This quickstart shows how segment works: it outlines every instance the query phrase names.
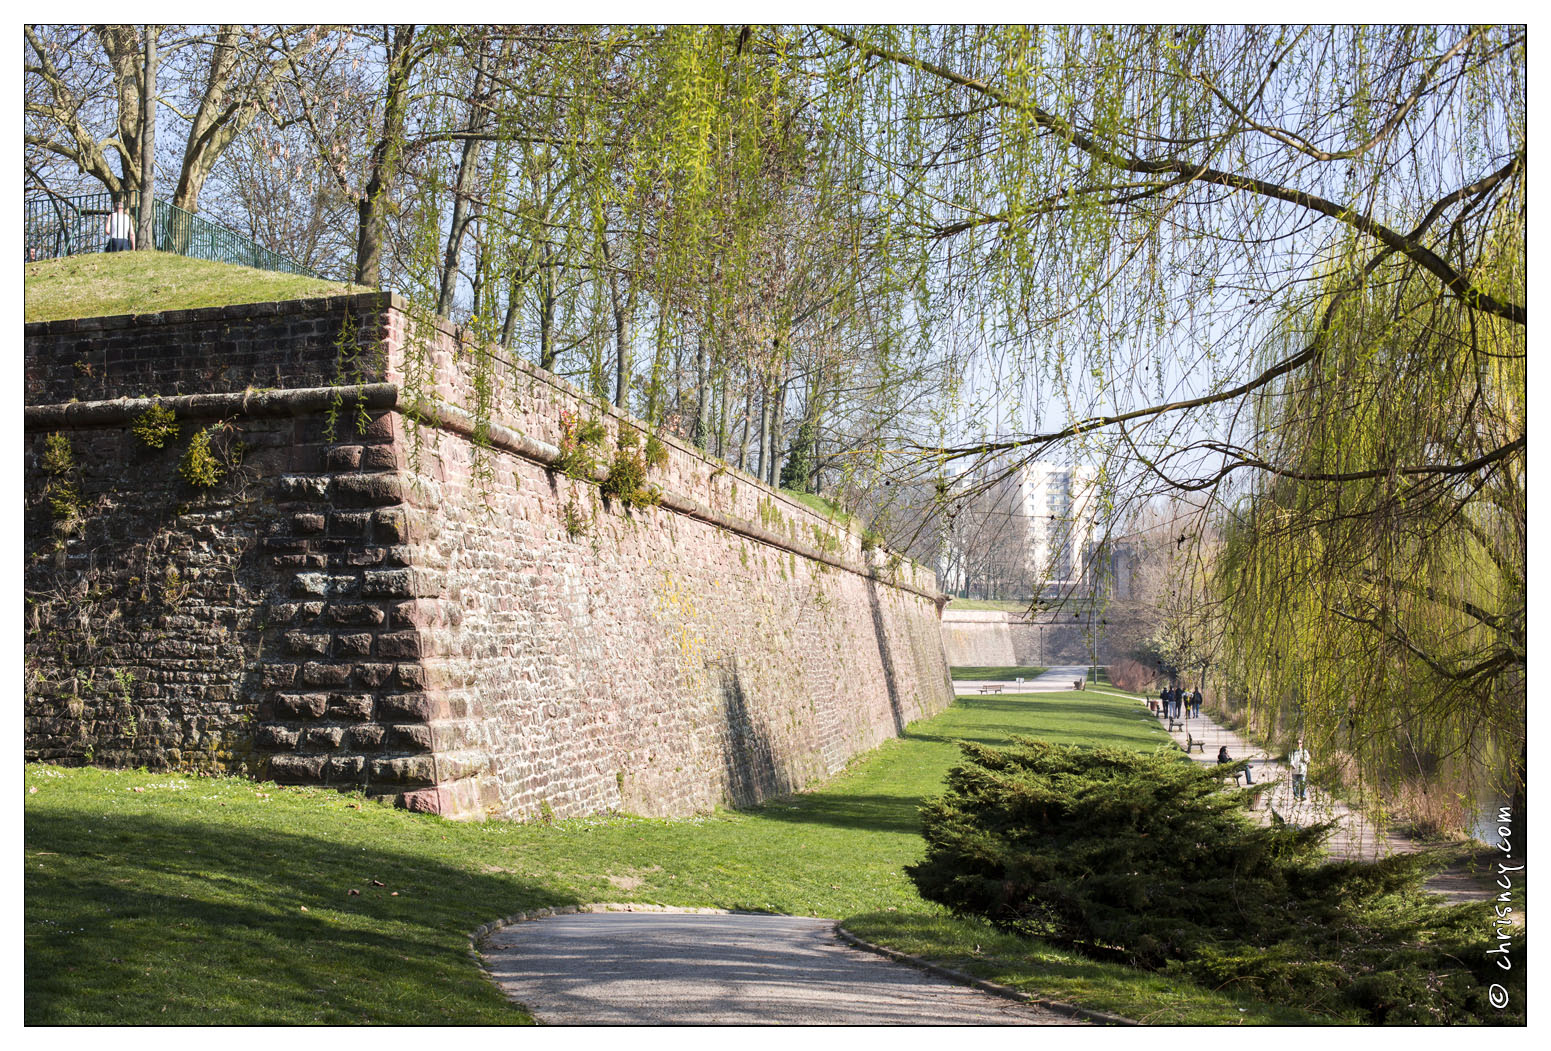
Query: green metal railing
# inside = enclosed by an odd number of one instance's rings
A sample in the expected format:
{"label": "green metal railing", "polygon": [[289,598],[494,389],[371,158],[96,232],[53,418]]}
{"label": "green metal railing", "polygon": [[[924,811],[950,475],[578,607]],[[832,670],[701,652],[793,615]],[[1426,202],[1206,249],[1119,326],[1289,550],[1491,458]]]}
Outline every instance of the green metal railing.
{"label": "green metal railing", "polygon": [[[24,236],[27,259],[42,259],[104,251],[107,241],[105,226],[116,199],[111,193],[102,193],[78,196],[38,195],[24,199]],[[153,244],[156,249],[190,257],[312,277],[321,276],[241,235],[160,199],[153,199]],[[122,194],[133,222],[137,222],[138,191]]]}

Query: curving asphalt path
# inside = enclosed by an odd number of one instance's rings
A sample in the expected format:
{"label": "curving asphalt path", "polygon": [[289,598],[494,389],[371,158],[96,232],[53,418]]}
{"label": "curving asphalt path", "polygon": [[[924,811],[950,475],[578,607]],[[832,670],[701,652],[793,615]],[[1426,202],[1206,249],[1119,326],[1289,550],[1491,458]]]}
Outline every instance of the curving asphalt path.
{"label": "curving asphalt path", "polygon": [[482,950],[487,969],[509,998],[526,1006],[540,1023],[564,1025],[699,1025],[1036,1025],[1084,1023],[1038,1006],[1005,999],[845,945],[837,938],[832,920],[777,915],[598,912],[555,916],[515,924],[490,935]]}

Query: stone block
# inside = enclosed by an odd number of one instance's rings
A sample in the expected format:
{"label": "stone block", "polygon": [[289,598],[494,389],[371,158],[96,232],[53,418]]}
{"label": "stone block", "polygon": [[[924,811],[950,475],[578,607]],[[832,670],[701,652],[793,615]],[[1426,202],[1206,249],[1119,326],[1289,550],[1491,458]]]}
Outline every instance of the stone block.
{"label": "stone block", "polygon": [[312,661],[305,664],[301,670],[302,679],[306,684],[314,686],[342,686],[350,681],[352,669],[351,665]]}
{"label": "stone block", "polygon": [[330,634],[319,634],[300,631],[288,631],[285,636],[287,649],[293,654],[319,656],[328,654],[332,638]]}
{"label": "stone block", "polygon": [[328,757],[321,755],[280,754],[272,757],[269,761],[269,777],[280,783],[305,783],[321,781]]}
{"label": "stone block", "polygon": [[332,498],[340,507],[376,506],[398,504],[404,502],[404,483],[398,474],[386,473],[366,475],[347,475],[334,477],[331,489]]}
{"label": "stone block", "polygon": [[331,605],[329,609],[330,617],[335,623],[345,625],[366,625],[373,626],[382,624],[387,616],[380,607],[362,604],[341,603]]}
{"label": "stone block", "polygon": [[387,682],[394,669],[394,665],[387,663],[362,663],[356,665],[354,671],[356,681],[364,687],[373,688],[380,686]]}
{"label": "stone block", "polygon": [[329,488],[328,479],[302,475],[284,475],[278,481],[278,495],[281,500],[290,501],[321,501],[327,497]]}
{"label": "stone block", "polygon": [[362,445],[335,445],[326,449],[324,455],[324,468],[329,471],[353,471],[360,467],[362,456]]}
{"label": "stone block", "polygon": [[386,694],[378,698],[377,711],[379,720],[402,720],[420,722],[428,722],[444,716],[446,711],[445,703],[433,694],[421,692]]}
{"label": "stone block", "polygon": [[276,695],[274,707],[277,717],[295,719],[315,719],[324,717],[328,706],[328,695],[323,693],[282,693]]}
{"label": "stone block", "polygon": [[355,751],[376,751],[382,747],[386,731],[380,724],[368,724],[352,727],[348,730],[345,737],[345,746],[349,749]]}
{"label": "stone block", "polygon": [[364,511],[339,511],[330,516],[329,532],[331,536],[344,539],[356,540],[363,537],[372,524],[373,513]]}
{"label": "stone block", "polygon": [[380,510],[373,513],[373,538],[379,542],[389,544],[400,544],[409,539],[405,512],[401,510]]}
{"label": "stone block", "polygon": [[255,736],[255,744],[261,749],[284,750],[295,749],[300,736],[299,731],[282,726],[271,724],[260,726]]}
{"label": "stone block", "polygon": [[385,659],[402,660],[418,659],[422,654],[424,645],[421,635],[417,630],[382,633],[377,639],[377,656]]}
{"label": "stone block", "polygon": [[373,636],[365,633],[340,634],[336,640],[336,654],[341,657],[359,657],[369,655],[371,651]]}
{"label": "stone block", "polygon": [[360,460],[360,469],[367,471],[393,471],[399,468],[399,458],[394,446],[390,444],[382,444],[366,447]]}
{"label": "stone block", "polygon": [[332,751],[337,749],[344,736],[344,728],[336,726],[322,726],[307,729],[303,735],[302,748],[308,751]]}
{"label": "stone block", "polygon": [[330,756],[327,766],[327,775],[329,782],[333,784],[350,783],[358,783],[362,780],[366,764],[363,756]]}
{"label": "stone block", "polygon": [[289,663],[263,664],[260,678],[262,687],[266,689],[292,685],[295,681],[298,670],[298,665]]}
{"label": "stone block", "polygon": [[396,724],[388,727],[384,746],[396,751],[411,752],[430,752],[433,747],[433,739],[431,727],[422,723],[414,724]]}
{"label": "stone block", "polygon": [[330,718],[346,720],[365,720],[371,717],[375,701],[370,694],[340,693],[329,695],[327,713]]}
{"label": "stone block", "polygon": [[435,780],[435,759],[429,755],[373,759],[370,764],[372,782],[398,784],[429,784]]}

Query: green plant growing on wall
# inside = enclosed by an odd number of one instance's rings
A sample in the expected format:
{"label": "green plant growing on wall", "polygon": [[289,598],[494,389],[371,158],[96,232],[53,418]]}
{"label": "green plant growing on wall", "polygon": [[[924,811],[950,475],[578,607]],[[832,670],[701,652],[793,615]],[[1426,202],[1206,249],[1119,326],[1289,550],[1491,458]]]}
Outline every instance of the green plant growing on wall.
{"label": "green plant growing on wall", "polygon": [[660,470],[668,465],[669,459],[669,453],[666,445],[655,433],[647,437],[644,450],[646,466],[652,470]]}
{"label": "green plant growing on wall", "polygon": [[168,443],[177,439],[180,432],[174,411],[156,402],[137,417],[132,427],[133,432],[146,447],[158,449],[164,449]]}
{"label": "green plant growing on wall", "polygon": [[44,489],[44,494],[49,503],[58,531],[65,536],[71,534],[80,523],[82,506],[78,486],[74,477],[76,464],[69,437],[56,431],[46,436],[40,466],[49,477]]}
{"label": "green plant growing on wall", "polygon": [[654,486],[648,487],[646,483],[648,468],[647,458],[636,450],[636,435],[631,432],[622,432],[606,478],[600,485],[600,490],[605,496],[618,500],[628,508],[652,506],[661,502],[661,490]]}
{"label": "green plant growing on wall", "polygon": [[881,547],[883,543],[883,539],[880,533],[870,528],[864,530],[861,539],[861,550],[865,553],[873,551]]}
{"label": "green plant growing on wall", "polygon": [[598,464],[596,450],[602,445],[607,433],[604,424],[596,419],[583,419],[568,410],[562,410],[560,414],[561,438],[559,445],[559,456],[553,465],[555,470],[575,480],[590,480]]}
{"label": "green plant growing on wall", "polygon": [[[335,389],[325,414],[325,437],[330,441],[335,441],[340,415],[345,409],[345,397],[340,387],[365,384],[382,375],[385,365],[383,345],[374,341],[364,348],[360,343],[356,318],[348,309],[344,314],[339,333],[334,343],[336,354],[334,381],[332,385]],[[364,433],[371,419],[364,401],[355,400],[351,417],[356,435]]]}
{"label": "green plant growing on wall", "polygon": [[225,474],[225,470],[212,451],[212,438],[221,426],[215,425],[195,432],[179,465],[179,474],[191,485],[201,488],[208,488],[217,485]]}
{"label": "green plant growing on wall", "polygon": [[138,726],[134,708],[131,688],[135,680],[133,674],[121,668],[114,669],[114,681],[118,687],[125,711],[124,724],[126,735],[134,739],[138,734]]}
{"label": "green plant growing on wall", "polygon": [[51,476],[67,475],[74,470],[75,464],[72,447],[67,436],[59,432],[46,435],[41,463],[43,470]]}
{"label": "green plant growing on wall", "polygon": [[591,525],[591,516],[583,514],[578,506],[573,492],[566,503],[562,508],[562,518],[568,537],[573,540],[587,533]]}

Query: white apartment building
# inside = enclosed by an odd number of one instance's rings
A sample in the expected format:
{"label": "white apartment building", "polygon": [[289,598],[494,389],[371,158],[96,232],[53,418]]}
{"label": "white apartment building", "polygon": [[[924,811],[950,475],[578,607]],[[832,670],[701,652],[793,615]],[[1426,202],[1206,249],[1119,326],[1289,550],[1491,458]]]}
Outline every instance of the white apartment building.
{"label": "white apartment building", "polygon": [[1025,529],[1026,569],[1030,582],[1042,582],[1044,593],[1067,591],[1087,586],[1088,562],[1099,539],[1096,520],[1098,507],[1097,470],[1083,466],[1065,466],[1046,461],[1034,461],[1018,467],[1005,483],[1012,489],[1013,505],[1021,508]]}

